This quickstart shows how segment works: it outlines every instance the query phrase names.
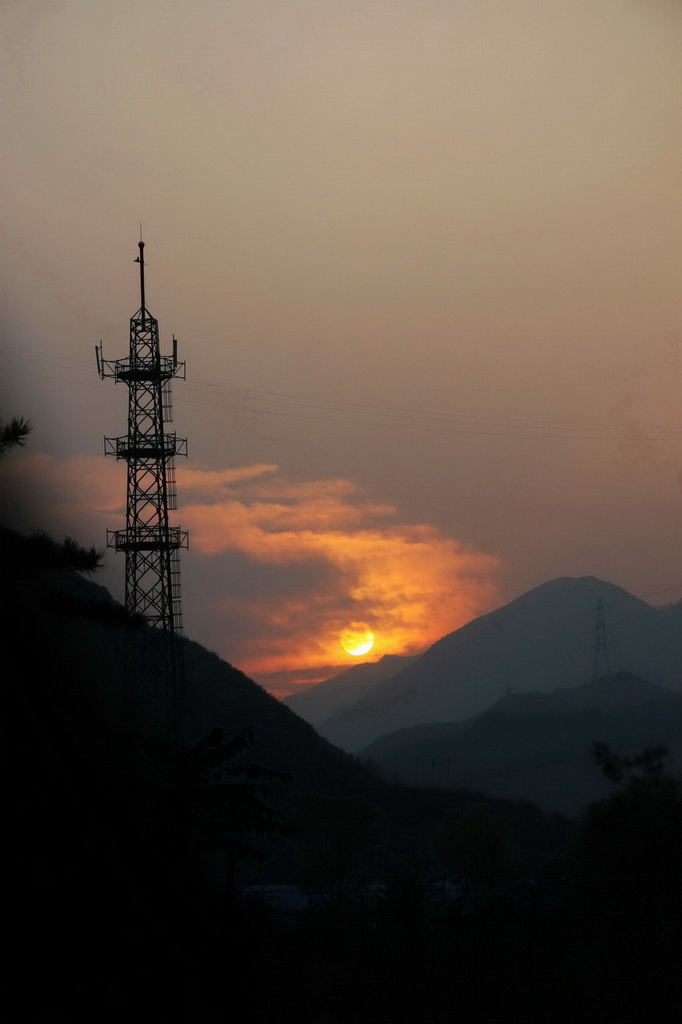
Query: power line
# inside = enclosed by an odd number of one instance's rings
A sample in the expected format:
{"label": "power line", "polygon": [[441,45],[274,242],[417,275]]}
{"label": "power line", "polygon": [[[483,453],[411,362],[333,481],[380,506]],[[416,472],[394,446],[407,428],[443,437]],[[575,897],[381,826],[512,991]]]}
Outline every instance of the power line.
{"label": "power line", "polygon": [[[214,407],[227,406],[231,412],[245,412],[263,416],[273,416],[354,426],[468,436],[510,437],[526,440],[534,439],[633,442],[676,442],[682,440],[682,427],[659,424],[643,424],[636,427],[622,423],[570,420],[558,420],[440,413],[367,403],[347,402],[315,396],[303,396],[189,379],[184,390],[196,398],[180,397],[182,403]],[[76,358],[2,345],[7,356],[39,365],[72,372],[86,372],[86,363]],[[23,369],[6,367],[6,372],[20,373],[37,378],[89,386],[87,381],[32,373]]]}

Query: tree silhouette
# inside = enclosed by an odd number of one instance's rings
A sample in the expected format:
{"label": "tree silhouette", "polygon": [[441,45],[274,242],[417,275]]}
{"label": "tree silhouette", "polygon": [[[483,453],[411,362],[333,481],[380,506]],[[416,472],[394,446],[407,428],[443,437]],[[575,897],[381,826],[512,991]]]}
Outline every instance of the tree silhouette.
{"label": "tree silhouette", "polygon": [[660,928],[682,920],[682,890],[678,868],[682,860],[682,779],[665,771],[665,748],[659,746],[647,748],[633,758],[619,757],[603,744],[594,744],[595,762],[614,784],[614,791],[588,808],[579,823],[574,852],[577,892],[582,905],[605,920],[631,923],[636,920],[641,928]]}
{"label": "tree silhouette", "polygon": [[75,571],[90,574],[101,568],[103,553],[93,546],[88,548],[82,546],[75,540],[68,536],[62,541],[57,541],[44,531],[36,531],[26,536],[5,527],[0,527],[0,550],[2,550],[3,568],[6,572],[12,572],[26,576],[44,572],[56,571],[60,572]]}
{"label": "tree silhouette", "polygon": [[27,437],[32,428],[30,421],[15,417],[8,423],[4,423],[0,418],[0,458],[4,457],[11,449],[24,445]]}
{"label": "tree silhouette", "polygon": [[[85,548],[68,535],[61,543],[54,540],[44,531],[36,531],[27,537],[6,528],[0,528],[0,548],[2,552],[2,568],[6,572],[29,574],[46,570],[74,570],[86,573],[94,572],[101,567],[103,554],[94,547]],[[14,448],[23,446],[32,428],[31,421],[15,417],[7,424],[0,419],[0,458],[4,457]]]}
{"label": "tree silhouette", "polygon": [[608,745],[594,741],[593,746],[593,760],[608,780],[615,784],[619,784],[627,778],[633,778],[638,771],[645,776],[660,775],[663,769],[667,750],[664,746],[648,747],[635,756],[630,758],[620,756],[612,752]]}

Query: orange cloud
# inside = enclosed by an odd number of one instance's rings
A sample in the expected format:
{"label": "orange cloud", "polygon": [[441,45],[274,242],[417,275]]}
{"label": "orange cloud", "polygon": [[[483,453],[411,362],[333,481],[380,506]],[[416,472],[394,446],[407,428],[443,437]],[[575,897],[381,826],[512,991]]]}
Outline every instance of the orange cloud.
{"label": "orange cloud", "polygon": [[[494,558],[443,535],[434,526],[398,524],[393,506],[365,501],[356,486],[344,479],[293,484],[272,473],[265,482],[262,474],[244,475],[242,492],[236,478],[230,481],[229,493],[217,485],[211,501],[194,501],[184,505],[178,515],[190,531],[193,550],[212,556],[236,552],[257,564],[271,566],[279,575],[270,594],[261,595],[252,603],[235,595],[225,596],[224,611],[246,622],[257,619],[260,628],[247,634],[229,659],[266,684],[270,674],[306,670],[308,681],[317,668],[321,678],[355,661],[340,647],[339,634],[349,621],[362,620],[376,633],[372,661],[388,653],[414,654],[492,606],[497,592],[492,577],[499,564]],[[324,568],[322,587],[319,580],[295,594],[282,589],[288,567],[297,563],[316,564]],[[180,489],[205,496],[208,489],[195,473],[194,487],[182,476]]]}
{"label": "orange cloud", "polygon": [[[186,619],[197,623],[192,635],[274,692],[291,692],[296,686],[318,681],[358,662],[340,644],[340,632],[352,621],[366,622],[376,637],[368,660],[378,660],[383,654],[414,654],[495,605],[497,559],[448,537],[433,525],[401,523],[394,506],[369,500],[352,481],[341,479],[295,482],[286,479],[274,464],[259,464],[224,470],[177,467],[178,493],[185,501],[172,519],[190,532],[190,551],[185,564],[190,587],[183,585]],[[4,521],[21,529],[43,528],[104,547],[107,528],[121,528],[125,514],[125,465],[98,456],[60,460],[38,453],[22,453],[0,463],[0,510]],[[112,555],[104,570],[123,580],[123,564]]]}

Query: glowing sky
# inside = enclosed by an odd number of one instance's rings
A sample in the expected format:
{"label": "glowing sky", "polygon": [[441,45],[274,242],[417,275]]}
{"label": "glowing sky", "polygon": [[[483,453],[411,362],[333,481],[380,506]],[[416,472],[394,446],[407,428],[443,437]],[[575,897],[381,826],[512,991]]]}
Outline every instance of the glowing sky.
{"label": "glowing sky", "polygon": [[[136,249],[141,222],[146,243],[148,307],[159,320],[165,352],[176,334],[189,379],[174,386],[174,429],[189,440],[189,458],[178,465],[178,524],[190,530],[190,551],[182,557],[185,631],[277,693],[358,662],[338,645],[344,625],[363,620],[377,636],[370,656],[414,652],[473,616],[557,575],[597,575],[656,602],[682,595],[680,386],[682,278],[682,5],[675,0],[219,0],[24,0],[2,5],[2,309],[0,416],[25,415],[35,423],[30,445],[1,466],[3,516],[21,527],[45,526],[102,546],[106,529],[121,527],[125,469],[103,457],[103,437],[125,432],[127,392],[96,376],[93,347],[102,338],[107,359],[126,355],[128,319],[137,309]],[[100,581],[122,597],[123,559],[108,553]]]}

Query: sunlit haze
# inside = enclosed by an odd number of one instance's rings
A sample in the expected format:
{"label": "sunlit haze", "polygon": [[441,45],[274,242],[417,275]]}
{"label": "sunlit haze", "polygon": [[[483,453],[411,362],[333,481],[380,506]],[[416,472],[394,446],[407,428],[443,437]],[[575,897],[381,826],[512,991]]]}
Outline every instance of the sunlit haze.
{"label": "sunlit haze", "polygon": [[[121,529],[125,512],[125,467],[104,457],[103,438],[126,432],[127,392],[97,376],[93,347],[102,340],[105,358],[127,355],[128,321],[139,305],[135,259],[141,229],[145,241],[147,307],[159,321],[164,353],[175,334],[188,379],[173,383],[173,429],[188,440],[188,458],[177,464],[178,508],[172,520],[190,532],[190,550],[182,555],[184,631],[279,695],[386,654],[414,654],[472,618],[557,575],[596,575],[656,604],[682,597],[681,503],[682,225],[679,170],[682,163],[682,5],[672,0],[324,0],[239,0],[202,4],[181,0],[27,0],[4,6],[1,66],[3,157],[1,417],[24,416],[34,423],[28,445],[1,463],[2,519],[22,529],[45,528],[104,548],[107,529]],[[375,640],[363,658],[343,649],[339,636],[353,622],[365,625]],[[124,558],[108,550],[98,581],[123,598]]]}

